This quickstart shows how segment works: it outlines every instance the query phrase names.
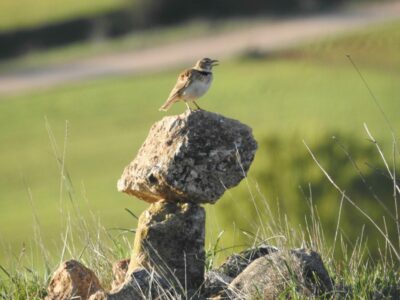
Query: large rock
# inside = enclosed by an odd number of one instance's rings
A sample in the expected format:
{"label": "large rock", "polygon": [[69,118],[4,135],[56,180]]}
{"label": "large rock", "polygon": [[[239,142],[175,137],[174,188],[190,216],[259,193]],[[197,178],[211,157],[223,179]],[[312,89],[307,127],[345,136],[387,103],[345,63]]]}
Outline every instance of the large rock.
{"label": "large rock", "polygon": [[257,144],[253,137],[251,128],[235,120],[227,118],[217,114],[201,110],[187,112],[181,115],[166,117],[153,125],[147,138],[136,157],[125,169],[118,183],[118,190],[135,196],[148,202],[155,202],[161,199],[172,201],[203,203],[215,203],[227,189],[237,185],[245,176],[252,162],[257,148]]}
{"label": "large rock", "polygon": [[299,294],[305,297],[321,296],[333,290],[333,283],[328,274],[319,255],[313,251],[301,249],[288,252],[280,251],[263,256],[254,261],[231,282],[228,293],[230,298],[239,299],[250,299],[254,298],[267,299],[276,299],[281,296],[283,292],[291,291],[295,290]]}
{"label": "large rock", "polygon": [[98,279],[92,271],[75,260],[70,260],[61,264],[59,268],[55,271],[47,289],[48,293],[46,300],[51,300],[88,299],[93,294],[94,294],[103,290]]}
{"label": "large rock", "polygon": [[205,237],[205,212],[203,208],[195,204],[189,203],[178,203],[162,201],[153,204],[145,211],[140,216],[130,263],[128,271],[128,275],[138,268],[142,267],[150,271],[154,270],[157,274],[163,278],[168,278],[169,282],[177,288],[190,289],[196,289],[201,286],[204,277],[205,255],[204,247]]}

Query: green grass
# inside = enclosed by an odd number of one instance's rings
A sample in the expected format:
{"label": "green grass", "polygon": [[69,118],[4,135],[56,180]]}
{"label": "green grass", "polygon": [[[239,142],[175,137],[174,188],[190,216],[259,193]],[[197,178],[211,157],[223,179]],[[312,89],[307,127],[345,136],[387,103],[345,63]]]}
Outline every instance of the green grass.
{"label": "green grass", "polygon": [[[66,166],[74,183],[75,192],[81,199],[84,192],[91,206],[98,213],[107,227],[131,225],[129,216],[122,213],[123,207],[130,207],[139,212],[145,205],[135,199],[116,192],[116,182],[124,167],[134,156],[152,123],[164,115],[157,111],[175,80],[177,70],[169,73],[157,74],[138,77],[125,77],[98,81],[60,88],[51,91],[3,99],[0,103],[0,133],[5,147],[1,148],[0,163],[3,176],[0,184],[2,208],[0,215],[0,231],[2,238],[17,247],[31,236],[29,226],[21,226],[30,223],[31,209],[27,194],[27,188],[31,189],[34,203],[45,231],[51,238],[57,236],[59,227],[55,226],[59,194],[59,172],[46,129],[45,116],[53,130],[61,152],[64,138],[65,123],[68,119],[68,138],[66,156]],[[305,139],[312,138],[317,127],[319,132],[334,129],[360,134],[364,131],[362,125],[365,121],[377,135],[389,141],[388,133],[384,121],[351,67],[345,65],[330,70],[323,64],[315,63],[277,61],[259,61],[225,62],[216,72],[216,78],[213,88],[201,103],[204,108],[238,119],[254,128],[255,137],[259,140],[268,133],[279,131],[283,137],[294,131],[301,131]],[[392,74],[389,78],[385,72],[369,70],[366,75],[389,117],[398,131],[400,124],[397,117],[398,104],[395,96],[400,94],[400,74]],[[178,104],[172,109],[171,114],[182,112],[185,106]],[[226,197],[216,205],[216,209],[230,200]],[[237,74],[247,75],[247,80],[243,81]],[[252,169],[257,170],[257,157]]]}
{"label": "green grass", "polygon": [[20,0],[16,1],[12,0],[2,0],[0,3],[0,31],[7,30],[13,30],[25,27],[36,26],[58,21],[95,14],[112,9],[125,6],[129,3],[127,0],[87,0],[83,1],[77,0],[71,0],[65,1],[57,0],[53,1],[49,0],[42,0],[38,1],[32,0]]}
{"label": "green grass", "polygon": [[381,69],[394,71],[398,71],[400,67],[400,35],[400,21],[392,21],[392,22],[371,27],[366,30],[350,32],[338,37],[332,37],[320,40],[320,41],[308,44],[296,49],[292,52],[288,50],[287,55],[293,54],[296,58],[325,61],[330,64],[339,64],[348,63],[341,58],[347,55],[351,55],[359,64],[368,65],[376,69]]}
{"label": "green grass", "polygon": [[[44,245],[56,262],[62,250],[61,235],[66,232],[66,213],[71,207],[71,194],[73,207],[79,207],[84,218],[99,220],[107,228],[133,228],[136,222],[123,210],[126,206],[138,214],[148,205],[118,192],[115,185],[124,167],[134,156],[152,124],[163,116],[158,110],[175,81],[178,70],[140,76],[124,76],[80,83],[25,95],[4,97],[0,103],[0,199],[0,264],[14,271],[12,261],[22,252],[36,267],[44,255],[32,245],[35,239],[33,227],[35,223],[41,231]],[[279,135],[282,139],[299,138],[289,144],[292,149],[304,149],[302,138],[311,143],[324,132],[340,132],[365,138],[363,126],[364,121],[390,154],[391,136],[384,119],[343,52],[337,50],[342,40],[330,41],[325,55],[304,58],[306,52],[313,53],[316,49],[304,47],[298,50],[299,55],[255,59],[245,58],[224,62],[216,69],[214,86],[199,104],[204,108],[239,120],[253,127],[256,139],[261,142],[268,135]],[[389,63],[374,63],[380,57],[372,47],[370,61],[353,51],[354,43],[347,47],[360,68],[397,134],[400,129],[399,110],[400,72]],[[220,231],[225,230],[221,246],[236,244],[239,228],[233,229],[232,221],[251,220],[255,217],[243,210],[252,201],[244,181],[240,186],[230,191],[214,206],[208,206],[207,243],[213,243]],[[263,171],[265,157],[268,153],[268,148],[260,148],[249,174],[250,185],[254,186],[254,178]],[[60,168],[56,158],[63,157],[65,145],[65,165],[73,185],[65,184],[60,194]],[[83,251],[86,240],[75,239],[74,248],[64,258]],[[379,29],[385,35],[387,30],[396,37],[395,23]],[[358,281],[352,274],[363,266],[354,266],[344,281]],[[176,104],[168,114],[182,113],[184,104]],[[124,256],[130,250],[126,248],[117,255],[110,250],[106,253],[114,258]],[[389,61],[393,52],[391,46],[379,48],[388,53],[384,60]],[[324,209],[336,214],[337,205]],[[304,174],[304,181],[308,180],[313,174]],[[119,232],[111,229],[108,234],[115,235]],[[226,216],[227,211],[241,214]],[[133,241],[133,236],[128,234],[127,239]],[[379,33],[370,38],[380,38]],[[34,221],[34,211],[39,224]],[[360,283],[360,290],[367,285]],[[380,271],[374,280],[384,273]],[[363,52],[366,58],[368,49]]]}

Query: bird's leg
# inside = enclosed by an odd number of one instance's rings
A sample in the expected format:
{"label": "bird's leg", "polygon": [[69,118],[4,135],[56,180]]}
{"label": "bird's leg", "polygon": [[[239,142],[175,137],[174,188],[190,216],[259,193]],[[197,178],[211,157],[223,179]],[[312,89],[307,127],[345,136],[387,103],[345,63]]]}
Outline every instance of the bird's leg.
{"label": "bird's leg", "polygon": [[186,100],[185,103],[186,107],[187,105],[187,109],[189,109],[189,111],[193,111],[192,110],[188,103],[187,102]]}
{"label": "bird's leg", "polygon": [[202,110],[201,109],[195,101],[193,99],[193,102],[198,110]]}

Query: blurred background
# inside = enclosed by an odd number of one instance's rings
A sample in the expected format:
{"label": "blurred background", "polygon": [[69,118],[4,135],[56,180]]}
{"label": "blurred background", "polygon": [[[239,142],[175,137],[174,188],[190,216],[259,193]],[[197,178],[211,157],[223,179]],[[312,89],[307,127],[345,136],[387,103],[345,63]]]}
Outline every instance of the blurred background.
{"label": "blurred background", "polygon": [[[0,8],[0,265],[7,265],[14,258],[40,262],[44,254],[37,241],[58,259],[64,240],[70,229],[66,224],[78,215],[93,223],[93,233],[98,223],[104,226],[107,235],[132,241],[136,220],[125,208],[138,215],[149,205],[116,191],[116,183],[124,168],[135,156],[151,125],[166,114],[158,111],[175,83],[178,73],[202,57],[220,59],[212,88],[199,103],[205,109],[237,119],[253,128],[259,149],[246,181],[228,192],[215,206],[207,205],[207,245],[213,245],[222,231],[219,247],[231,249],[220,253],[222,257],[237,249],[232,247],[253,243],[263,223],[273,217],[286,219],[295,231],[309,223],[310,207],[315,207],[328,243],[332,244],[337,226],[341,236],[349,245],[356,245],[361,234],[370,247],[368,254],[373,257],[385,243],[372,224],[335,190],[312,159],[303,142],[307,144],[327,171],[352,200],[370,215],[376,223],[384,228],[397,245],[396,210],[393,183],[375,146],[369,139],[364,126],[364,122],[381,146],[391,171],[395,170],[400,119],[400,1],[284,0],[214,0],[194,1],[172,0],[71,0],[67,1],[1,0]],[[185,110],[184,104],[176,104],[167,114],[181,113]],[[347,55],[351,57],[376,98],[374,99]],[[74,245],[79,253],[85,250],[85,241],[76,239]],[[260,214],[266,206],[272,213]],[[268,243],[278,243],[272,236]],[[338,257],[346,253],[337,251]]]}

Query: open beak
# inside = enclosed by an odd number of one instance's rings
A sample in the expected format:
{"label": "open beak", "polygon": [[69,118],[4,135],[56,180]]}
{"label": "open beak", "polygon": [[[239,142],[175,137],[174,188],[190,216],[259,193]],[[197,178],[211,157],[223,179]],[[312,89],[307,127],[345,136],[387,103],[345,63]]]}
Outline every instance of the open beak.
{"label": "open beak", "polygon": [[218,66],[219,65],[219,61],[217,60],[213,60],[212,59],[211,64],[213,67],[215,66]]}

